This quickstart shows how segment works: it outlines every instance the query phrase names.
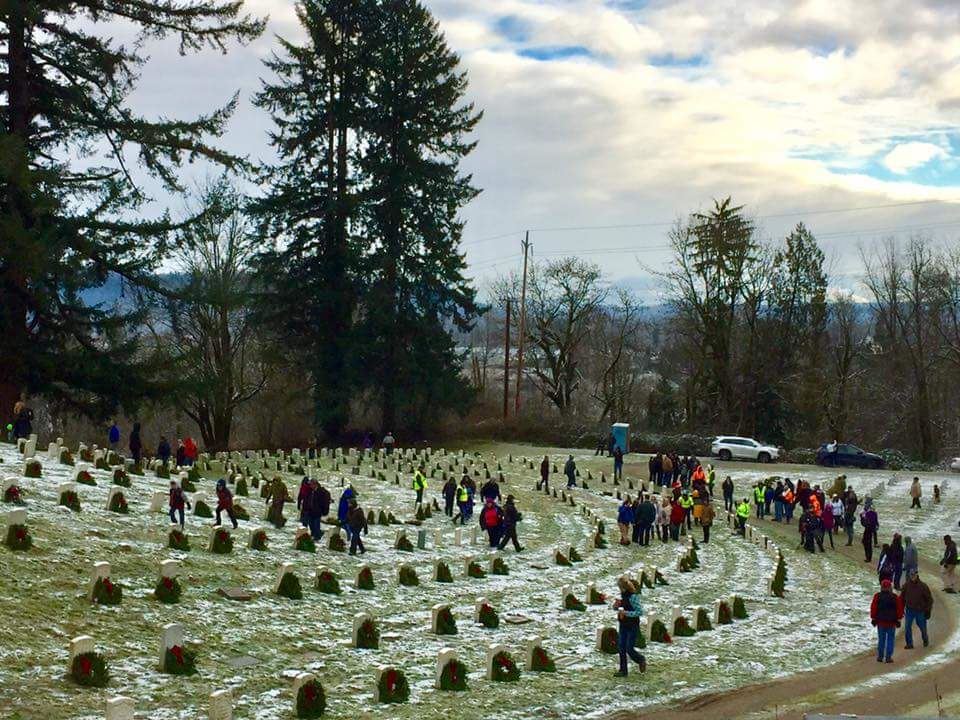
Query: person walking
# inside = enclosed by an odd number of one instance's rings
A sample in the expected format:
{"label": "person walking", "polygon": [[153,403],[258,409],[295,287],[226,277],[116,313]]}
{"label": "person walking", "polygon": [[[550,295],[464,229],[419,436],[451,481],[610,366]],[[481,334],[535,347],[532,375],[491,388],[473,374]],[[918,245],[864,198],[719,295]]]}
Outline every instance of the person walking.
{"label": "person walking", "polygon": [[636,651],[635,646],[639,630],[639,619],[643,613],[640,596],[633,582],[628,577],[622,577],[617,581],[621,596],[614,604],[618,619],[618,636],[619,670],[615,676],[622,677],[627,677],[627,656],[638,664],[638,669],[642,674],[646,669],[646,662],[645,657]]}
{"label": "person walking", "polygon": [[198,448],[192,437],[188,436],[184,441],[184,445],[186,464],[189,466],[193,466],[198,456]]}
{"label": "person walking", "polygon": [[956,578],[955,571],[958,559],[957,546],[950,535],[943,536],[944,548],[944,554],[940,562],[942,568],[941,573],[944,592],[951,594],[956,594]]}
{"label": "person walking", "polygon": [[109,446],[112,451],[116,452],[121,438],[121,432],[114,419],[108,431],[108,440]]}
{"label": "person walking", "polygon": [[361,538],[361,534],[368,534],[368,526],[365,514],[362,509],[358,504],[356,497],[351,497],[348,504],[347,524],[350,529],[350,541],[349,555],[356,555],[358,549],[361,554],[365,554],[365,548]]}
{"label": "person walking", "polygon": [[684,522],[685,512],[683,508],[678,501],[671,501],[670,506],[670,536],[673,541],[679,541],[680,533],[680,529]]}
{"label": "person walking", "polygon": [[664,453],[661,458],[661,485],[667,487],[672,483],[674,468],[673,461],[668,453]]}
{"label": "person walking", "polygon": [[297,503],[297,509],[299,513],[300,520],[302,527],[309,527],[307,512],[307,500],[311,492],[311,487],[310,480],[306,475],[301,479],[301,484],[298,490]]}
{"label": "person walking", "polygon": [[388,431],[383,438],[382,445],[387,455],[392,455],[396,442],[394,437],[390,431]]}
{"label": "person walking", "polygon": [[286,485],[280,477],[275,477],[269,485],[264,497],[265,501],[269,506],[267,518],[276,528],[280,529],[285,525],[286,519],[283,515],[283,507],[288,498],[288,491]]}
{"label": "person walking", "polygon": [[[304,515],[312,537],[316,542],[322,539],[324,532],[321,527],[322,518],[329,514],[332,499],[328,490],[319,484],[316,479],[311,479],[309,483],[309,491],[304,503]],[[349,528],[349,516],[346,522]]]}
{"label": "person walking", "polygon": [[415,492],[415,508],[421,505],[423,501],[424,492],[427,487],[427,482],[424,473],[424,466],[420,465],[414,475],[412,483],[412,488]]}
{"label": "person walking", "polygon": [[625,546],[630,545],[631,540],[630,538],[631,526],[634,520],[634,511],[630,496],[625,496],[618,510],[617,522],[620,533],[620,544]]}
{"label": "person walking", "polygon": [[894,594],[892,588],[892,582],[888,579],[884,579],[881,583],[881,590],[873,596],[870,611],[871,622],[877,629],[877,662],[893,663],[894,642],[895,631],[900,626],[900,622],[904,615],[904,602],[901,596]]}
{"label": "person walking", "polygon": [[920,500],[922,496],[922,490],[919,478],[915,476],[909,489],[909,494],[911,498],[911,509],[922,509],[921,506]]}
{"label": "person walking", "polygon": [[129,448],[135,467],[140,467],[142,460],[142,450],[141,427],[140,422],[134,422],[132,430],[129,437]]}
{"label": "person walking", "polygon": [[446,481],[442,488],[442,492],[444,499],[444,511],[445,515],[452,518],[453,516],[453,509],[456,498],[457,490],[457,483],[451,475]]}
{"label": "person walking", "polygon": [[458,513],[453,519],[454,526],[459,518],[461,526],[464,526],[469,516],[468,504],[469,506],[469,492],[467,486],[466,477],[463,478],[457,490],[457,499]]}
{"label": "person walking", "polygon": [[933,599],[932,594],[928,586],[920,580],[917,568],[912,568],[909,572],[900,596],[903,602],[905,610],[905,629],[904,633],[905,649],[913,649],[913,642],[912,627],[915,622],[920,631],[923,646],[928,648],[929,640],[927,622],[930,619],[933,605]]}
{"label": "person walking", "polygon": [[900,590],[904,558],[904,549],[901,534],[895,533],[889,547],[888,554],[888,560],[892,574],[893,588],[898,591]]}
{"label": "person walking", "polygon": [[[825,503],[821,513],[820,521],[822,530],[824,534],[829,540],[831,549],[835,549],[833,538],[833,531],[835,526],[834,509],[832,503]],[[821,547],[822,545],[822,538],[821,540]]]}
{"label": "person walking", "polygon": [[508,542],[512,542],[516,552],[522,552],[523,548],[519,543],[517,535],[517,524],[521,521],[522,517],[516,508],[514,496],[508,494],[502,513],[502,533],[499,544],[499,549],[504,550]]}
{"label": "person walking", "polygon": [[757,519],[764,519],[765,501],[765,493],[763,483],[757,483],[753,490],[756,516]]}
{"label": "person walking", "polygon": [[352,535],[352,531],[348,521],[348,517],[350,506],[350,500],[354,498],[356,493],[352,485],[344,489],[338,501],[338,508],[337,515],[338,523],[344,530],[349,540]]}
{"label": "person walking", "polygon": [[169,442],[165,436],[161,436],[156,453],[163,465],[166,466],[171,456],[171,447]]}
{"label": "person walking", "polygon": [[217,502],[214,526],[221,526],[221,513],[226,512],[232,523],[234,529],[238,528],[238,522],[235,516],[233,508],[233,495],[227,487],[225,478],[221,478],[217,480],[216,487]]}
{"label": "person walking", "polygon": [[648,479],[651,485],[659,485],[660,461],[659,453],[653,453],[648,460]]}
{"label": "person walking", "polygon": [[672,507],[670,499],[664,496],[658,509],[657,521],[660,539],[662,543],[667,543],[669,535],[670,518]]}
{"label": "person walking", "polygon": [[710,531],[715,518],[715,511],[711,502],[708,501],[703,507],[701,511],[700,523],[703,533],[703,543],[709,543]]}
{"label": "person walking", "polygon": [[638,544],[642,546],[649,546],[653,527],[656,523],[657,519],[657,508],[650,495],[644,495],[635,512],[635,522],[638,528],[639,532]]}
{"label": "person walking", "polygon": [[499,503],[502,499],[499,483],[492,478],[484,483],[480,491],[482,500],[491,499]]}
{"label": "person walking", "polygon": [[549,484],[550,464],[549,457],[545,454],[540,466],[540,480],[537,485],[537,491],[543,489],[548,492],[549,490]]}
{"label": "person walking", "polygon": [[482,510],[481,510],[479,519],[481,528],[487,532],[490,548],[497,548],[499,545],[503,515],[501,508],[491,499],[487,499]]}
{"label": "person walking", "polygon": [[192,507],[179,484],[179,480],[171,479],[170,483],[169,498],[169,517],[172,524],[177,522],[176,515],[179,515],[179,524],[182,530],[185,524],[184,511],[184,506],[191,510]]}
{"label": "person walking", "polygon": [[872,498],[866,497],[864,503],[864,510],[860,516],[860,521],[863,528],[862,543],[864,548],[865,558],[865,562],[869,563],[872,561],[873,549],[876,539],[879,523],[877,514],[872,505]]}
{"label": "person walking", "polygon": [[904,572],[908,578],[912,570],[918,570],[918,553],[916,545],[912,541],[911,537],[907,536],[904,539],[903,568]]}
{"label": "person walking", "polygon": [[178,445],[176,453],[176,463],[177,467],[185,467],[187,463],[186,458],[186,449],[184,443],[182,439],[178,439]]}
{"label": "person walking", "polygon": [[724,503],[724,508],[726,512],[734,512],[734,484],[731,477],[727,475],[721,486]]}
{"label": "person walking", "polygon": [[623,456],[623,452],[618,444],[613,450],[614,468],[614,479],[622,481],[624,457]]}
{"label": "person walking", "polygon": [[686,524],[688,530],[692,529],[692,515],[695,502],[694,500],[689,494],[689,490],[684,490],[678,501],[678,503],[683,511],[683,518]]}
{"label": "person walking", "polygon": [[576,487],[576,465],[574,461],[573,455],[569,455],[564,467],[564,473],[567,478],[567,489]]}
{"label": "person walking", "polygon": [[844,529],[847,536],[847,541],[846,546],[851,546],[854,538],[854,528],[856,512],[859,502],[852,488],[847,488],[844,500]]}

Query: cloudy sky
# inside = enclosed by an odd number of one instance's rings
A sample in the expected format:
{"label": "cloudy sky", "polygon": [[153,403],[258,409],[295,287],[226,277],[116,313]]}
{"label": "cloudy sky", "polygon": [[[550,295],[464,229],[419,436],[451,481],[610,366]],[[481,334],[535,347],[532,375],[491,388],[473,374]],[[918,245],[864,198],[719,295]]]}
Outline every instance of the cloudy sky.
{"label": "cloudy sky", "polygon": [[[470,76],[470,98],[486,113],[477,131],[478,147],[466,166],[484,192],[466,211],[464,250],[479,282],[517,266],[523,230],[530,229],[535,259],[575,252],[600,264],[612,280],[640,288],[649,285],[649,268],[663,268],[669,261],[665,235],[672,221],[729,194],[757,217],[766,236],[779,238],[800,219],[814,230],[828,253],[836,287],[855,286],[860,248],[870,249],[881,237],[923,233],[947,243],[960,235],[960,2],[949,0],[648,0],[427,0]],[[250,11],[270,16],[269,32],[250,47],[180,59],[171,45],[154,45],[133,102],[143,111],[178,116],[210,109],[239,90],[242,102],[223,144],[254,158],[269,156],[264,135],[270,123],[249,101],[264,74],[261,61],[275,46],[274,34],[300,39],[292,1],[248,0]]]}

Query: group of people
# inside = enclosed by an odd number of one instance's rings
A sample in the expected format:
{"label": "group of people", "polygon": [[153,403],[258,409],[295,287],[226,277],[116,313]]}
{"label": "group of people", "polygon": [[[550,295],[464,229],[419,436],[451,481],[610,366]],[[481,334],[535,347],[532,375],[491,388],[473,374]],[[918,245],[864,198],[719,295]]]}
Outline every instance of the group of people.
{"label": "group of people", "polygon": [[[177,440],[177,447],[175,455],[168,440],[165,436],[161,436],[154,456],[166,465],[173,458],[177,467],[189,467],[195,463],[199,454],[199,449],[192,437],[188,436]],[[144,457],[144,445],[141,434],[141,422],[134,422],[127,443],[131,457],[136,465],[140,465]],[[122,437],[121,430],[114,420],[106,433],[109,448],[115,452],[119,451]]]}
{"label": "group of people", "polygon": [[676,452],[665,453],[658,451],[650,457],[648,464],[649,481],[654,485],[668,487],[678,482],[685,484],[693,480],[694,474],[699,470],[706,473],[709,486],[712,488],[715,480],[713,466],[709,464],[705,470],[699,460],[693,455],[680,456]]}

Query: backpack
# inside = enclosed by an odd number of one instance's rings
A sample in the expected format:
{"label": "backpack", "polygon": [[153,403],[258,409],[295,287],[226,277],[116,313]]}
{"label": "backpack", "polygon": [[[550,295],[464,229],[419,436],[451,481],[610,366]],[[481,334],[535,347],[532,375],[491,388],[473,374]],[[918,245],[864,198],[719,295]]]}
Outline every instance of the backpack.
{"label": "backpack", "polygon": [[481,520],[483,529],[490,529],[495,527],[499,524],[500,516],[499,510],[494,506],[490,506],[481,513]]}

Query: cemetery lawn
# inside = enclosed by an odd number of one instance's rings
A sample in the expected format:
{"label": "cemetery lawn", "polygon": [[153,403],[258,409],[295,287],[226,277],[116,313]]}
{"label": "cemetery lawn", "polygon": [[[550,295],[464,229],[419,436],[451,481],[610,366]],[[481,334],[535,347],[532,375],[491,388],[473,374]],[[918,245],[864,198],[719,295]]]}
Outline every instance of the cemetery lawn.
{"label": "cemetery lawn", "polygon": [[[573,497],[605,519],[609,549],[586,550],[593,529],[580,510],[533,490],[544,451],[561,470],[567,450],[482,443],[470,448],[482,454],[469,466],[484,482],[484,460],[496,478],[498,459],[504,471],[503,494],[513,493],[524,518],[518,529],[525,552],[502,551],[510,575],[465,579],[464,559],[469,553],[488,571],[491,556],[482,536],[470,547],[471,524],[463,529],[463,547],[453,546],[453,524],[438,511],[424,522],[428,549],[407,553],[392,550],[396,528],[404,527],[415,544],[417,527],[371,525],[362,560],[374,570],[375,591],[354,591],[353,578],[361,560],[327,550],[327,535],[314,556],[295,550],[296,505],[286,505],[287,526],[278,531],[264,520],[266,507],[253,486],[244,504],[252,516],[234,532],[234,553],[220,556],[205,551],[211,522],[187,515],[190,552],[167,550],[168,517],[147,511],[153,491],[169,487],[151,472],[131,478],[128,516],[106,511],[110,473],[92,470],[98,486],[77,486],[83,510],[78,514],[57,506],[57,485],[72,478],[73,469],[38,453],[44,468],[41,479],[20,478],[35,548],[24,554],[0,548],[0,710],[23,719],[102,718],[106,698],[120,693],[135,698],[140,716],[165,720],[205,717],[210,691],[231,687],[238,720],[293,718],[291,682],[296,672],[313,672],[326,688],[328,718],[382,717],[384,709],[373,704],[376,666],[392,665],[404,670],[410,684],[410,704],[389,706],[389,716],[481,718],[600,717],[813,670],[870,650],[875,642],[867,611],[876,580],[862,559],[798,552],[786,531],[780,541],[790,569],[786,600],[770,597],[766,586],[775,564],[765,552],[729,534],[719,518],[710,544],[699,546],[700,568],[690,573],[677,573],[678,545],[654,542],[648,550],[617,546],[616,501],[610,460],[573,450],[583,478],[591,471],[590,490],[575,489]],[[666,621],[674,604],[689,610],[738,593],[746,600],[749,619],[664,645],[647,645],[648,674],[615,679],[616,660],[595,650],[596,629],[617,623],[610,604],[564,613],[560,589],[567,584],[581,600],[590,581],[609,598],[617,597],[616,577],[657,565],[671,584],[642,592],[644,607]],[[846,471],[858,493],[896,477],[896,483],[875,494],[883,530],[890,530],[895,509],[926,559],[938,559],[940,535],[953,523],[958,507],[947,484],[943,504],[909,515],[906,491],[912,474]],[[365,462],[355,477],[349,464],[334,471],[329,457],[315,471],[337,500],[342,479],[356,487],[363,509],[392,512],[401,522],[415,515],[408,464],[394,485],[395,470]],[[522,663],[526,638],[536,633],[557,665],[557,674],[522,673],[519,683],[498,686],[483,679],[486,643],[501,642]],[[79,634],[91,635],[108,661],[112,679],[106,690],[80,689],[66,679],[68,641]],[[186,678],[162,675],[157,668],[161,627],[168,622],[183,623],[188,647],[197,652],[198,675]],[[755,478],[782,473],[828,485],[834,473],[820,468],[716,463],[719,478],[732,473],[739,490]],[[468,697],[434,690],[437,651],[452,646],[470,671]],[[103,559],[112,565],[111,579],[123,586],[123,603],[117,607],[93,607],[85,597],[92,564]],[[179,604],[165,605],[152,598],[162,559],[182,560],[184,594]],[[380,650],[349,648],[353,614],[367,611],[379,622]],[[281,562],[292,563],[303,587],[303,601],[278,598],[272,591]],[[449,602],[458,621],[458,636],[437,638],[429,632],[431,605]],[[471,622],[475,599],[483,595],[501,614],[500,628],[491,631]],[[315,590],[315,569],[323,564],[338,574],[343,592],[332,596]],[[0,444],[0,475],[22,476],[23,464],[12,446]],[[620,490],[646,476],[646,456],[630,456]],[[553,551],[573,545],[585,560],[563,569],[553,564]],[[412,564],[422,582],[417,587],[400,587],[395,574],[400,563]],[[449,563],[455,583],[441,585],[431,580],[434,557]],[[211,504],[220,467],[216,462],[197,486]],[[266,527],[269,550],[260,553],[246,548],[252,529]],[[230,601],[216,592],[234,586],[254,594],[249,602]],[[427,498],[440,498],[440,470],[428,482]],[[294,498],[300,478],[268,469],[283,476]],[[922,476],[926,498],[941,477]],[[559,494],[566,484],[559,473],[550,477]],[[444,532],[440,549],[432,548],[435,529]],[[434,456],[444,470],[459,460]],[[387,481],[369,478],[371,469],[386,473]],[[522,456],[534,461],[534,470],[519,462]]]}

